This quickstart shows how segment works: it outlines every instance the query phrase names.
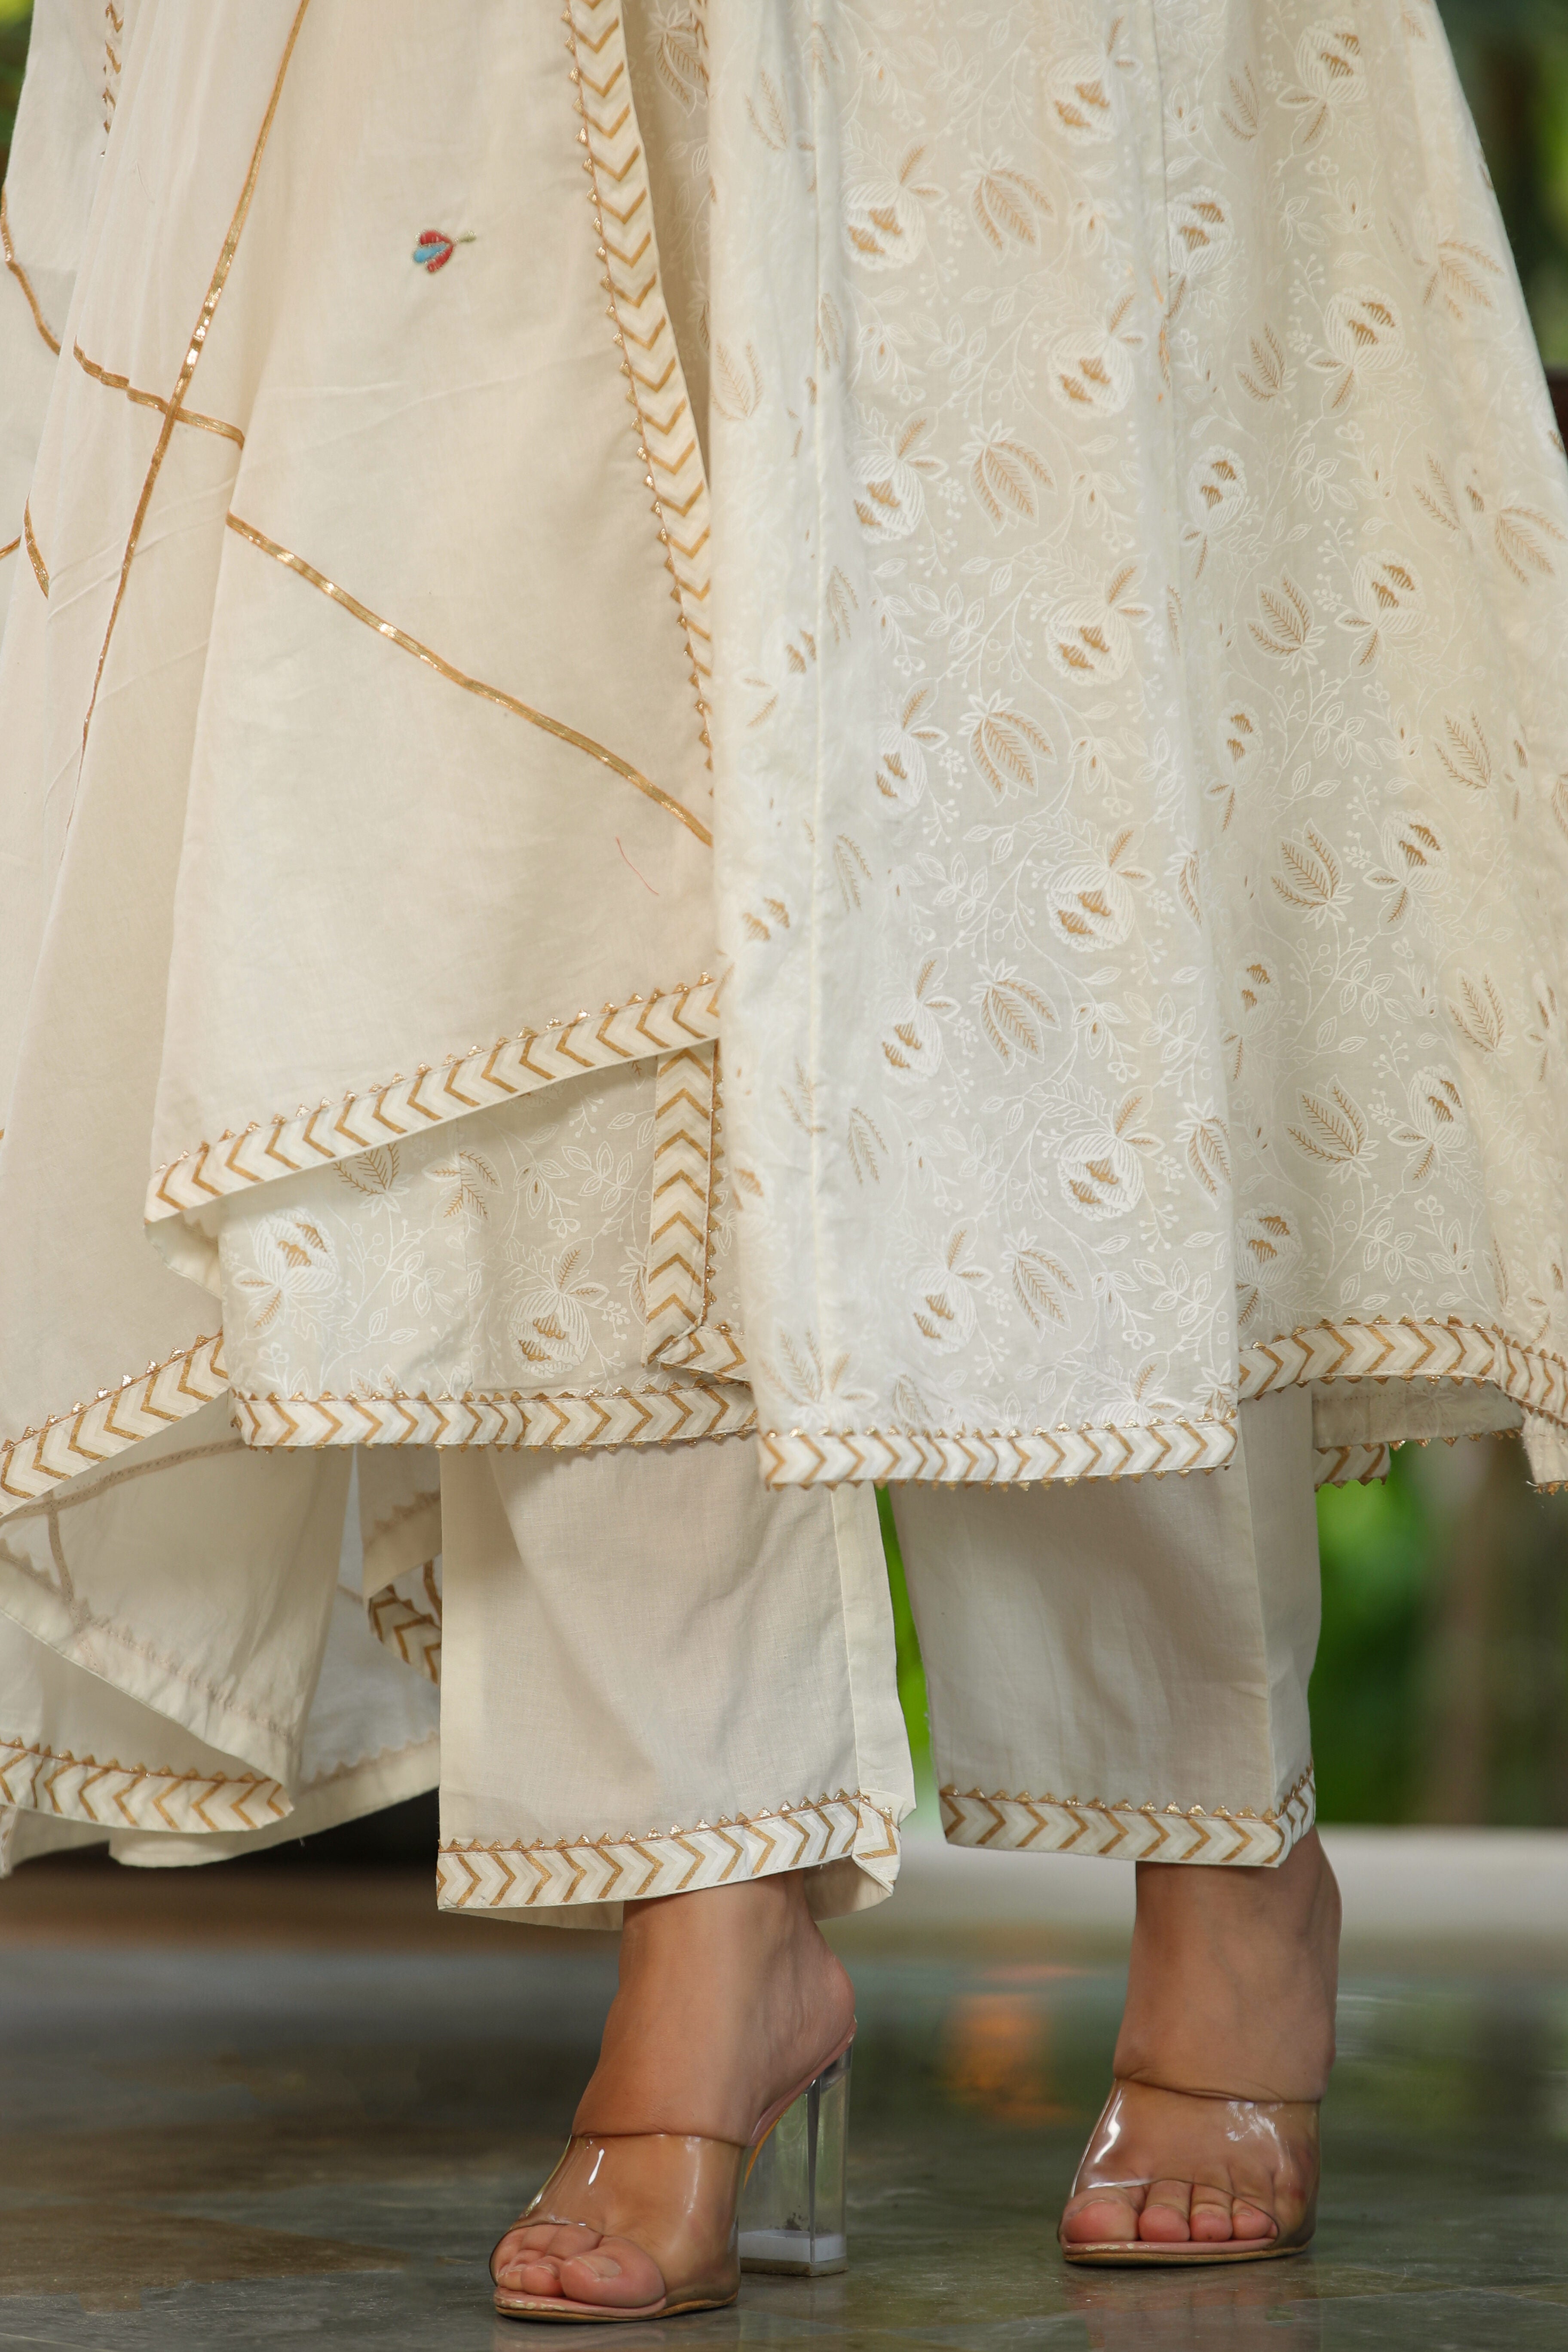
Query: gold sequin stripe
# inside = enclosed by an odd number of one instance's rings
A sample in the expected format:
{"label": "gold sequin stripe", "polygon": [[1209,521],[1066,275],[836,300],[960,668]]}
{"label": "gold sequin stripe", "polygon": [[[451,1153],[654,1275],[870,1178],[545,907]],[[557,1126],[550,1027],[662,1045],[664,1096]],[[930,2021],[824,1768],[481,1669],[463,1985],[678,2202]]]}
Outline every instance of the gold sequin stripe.
{"label": "gold sequin stripe", "polygon": [[50,576],[35,536],[28,505],[24,508],[24,537],[29,560],[39,587],[47,602],[50,589]]}
{"label": "gold sequin stripe", "polygon": [[611,1445],[685,1443],[749,1434],[754,1427],[754,1405],[749,1389],[696,1381],[577,1392],[481,1391],[455,1397],[404,1392],[388,1395],[288,1397],[234,1391],[235,1423],[247,1444],[264,1451],[359,1444],[572,1449]]}
{"label": "gold sequin stripe", "polygon": [[472,677],[361,602],[300,556],[230,511],[226,519],[228,529],[318,590],[344,611],[461,689],[519,718],[611,771],[681,823],[706,846],[711,847],[711,833],[689,809],[612,750],[497,687]]}
{"label": "gold sequin stripe", "polygon": [[1272,1865],[1281,1863],[1315,1821],[1315,1784],[1310,1766],[1278,1808],[1258,1814],[1248,1808],[1227,1810],[1088,1799],[941,1790],[944,1835],[951,1844],[995,1850],[1069,1853],[1113,1859],[1241,1866]]}
{"label": "gold sequin stripe", "polygon": [[131,523],[82,729],[81,753],[83,762],[106,664],[157,478],[224,291],[247,217],[285,82],[310,1],[299,0],[230,222],[186,347],[181,368],[171,394]]}
{"label": "gold sequin stripe", "polygon": [[454,1057],[437,1067],[427,1065],[310,1109],[252,1123],[242,1131],[197,1145],[154,1172],[143,1213],[150,1224],[311,1167],[324,1166],[587,1072],[669,1053],[718,1036],[718,983],[705,973],[699,982],[629,1001],[595,1015],[585,1012]]}
{"label": "gold sequin stripe", "polygon": [[96,1397],[26,1431],[21,1438],[0,1444],[0,1514],[48,1494],[64,1482],[155,1434],[226,1391],[219,1334],[203,1338],[138,1376],[126,1375],[116,1388],[98,1391]]}
{"label": "gold sequin stripe", "polygon": [[1107,1478],[1215,1469],[1230,1460],[1236,1446],[1236,1423],[1219,1420],[1015,1433],[854,1432],[763,1431],[761,1437],[763,1476],[769,1486],[833,1485],[847,1482],[908,1480],[925,1483],[1023,1484],[1058,1479]]}
{"label": "gold sequin stripe", "polygon": [[287,1792],[274,1778],[253,1774],[220,1775],[109,1763],[16,1740],[0,1740],[0,1802],[109,1829],[193,1833],[254,1831],[283,1819],[293,1810]]}
{"label": "gold sequin stripe", "polygon": [[610,318],[636,422],[637,446],[682,628],[701,737],[711,764],[709,694],[711,673],[710,510],[701,454],[659,271],[649,179],[632,96],[619,0],[569,0],[564,17],[592,205]]}
{"label": "gold sequin stripe", "polygon": [[649,1242],[645,1272],[647,1311],[643,1361],[661,1360],[663,1347],[688,1335],[702,1318],[712,1183],[716,1045],[707,1044],[660,1058],[656,1070],[653,1177]]}
{"label": "gold sequin stripe", "polygon": [[16,552],[23,543],[19,533],[16,538],[0,548],[0,562]]}
{"label": "gold sequin stripe", "polygon": [[[171,404],[157,394],[133,386],[127,376],[108,370],[87,357],[79,343],[73,343],[73,358],[90,379],[110,390],[122,394],[132,403],[168,415]],[[239,427],[219,419],[181,406],[174,418],[177,423],[226,437],[243,449],[246,437]]]}
{"label": "gold sequin stripe", "polygon": [[8,270],[17,282],[26,299],[37,332],[52,352],[58,355],[61,348],[60,343],[45,320],[29,279],[15,251],[9,222],[5,189],[0,184],[0,249]]}
{"label": "gold sequin stripe", "polygon": [[438,1848],[438,1906],[448,1910],[522,1910],[645,1899],[810,1867],[849,1856],[879,1885],[891,1890],[900,1858],[899,1834],[891,1815],[864,1793],[841,1792],[769,1811],[683,1829],[549,1843],[446,1843]]}

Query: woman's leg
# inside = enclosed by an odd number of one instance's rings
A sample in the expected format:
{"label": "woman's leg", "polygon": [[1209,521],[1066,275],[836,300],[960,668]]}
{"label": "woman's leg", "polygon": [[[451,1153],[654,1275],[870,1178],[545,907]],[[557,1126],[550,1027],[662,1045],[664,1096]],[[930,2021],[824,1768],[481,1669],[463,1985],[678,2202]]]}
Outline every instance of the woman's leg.
{"label": "woman's leg", "polygon": [[1331,2065],[1339,1901],[1314,1832],[1307,1691],[1320,1622],[1310,1394],[1294,1391],[1241,1409],[1238,1455],[1226,1471],[1191,1477],[1007,1490],[901,1489],[896,1511],[931,1693],[933,1740],[948,1835],[960,1843],[1103,1855],[1139,1863],[1138,1918],[1116,2076],[1142,2088],[1126,2103],[1110,2170],[1135,2188],[1074,2202],[1068,2238],[1199,2240],[1269,2234],[1289,2220],[1301,2182],[1226,2168],[1226,2101],[1315,2101]]}
{"label": "woman's leg", "polygon": [[853,2024],[853,1993],[816,1919],[884,1896],[897,1871],[897,1822],[913,1802],[907,1748],[898,1706],[890,1612],[872,1496],[765,1493],[746,1442],[594,1454],[455,1455],[443,1462],[444,1546],[442,1880],[447,1903],[562,1924],[623,1925],[619,1988],[574,2132],[613,2140],[636,2189],[624,2216],[563,2217],[509,2233],[496,2274],[513,2292],[637,2308],[660,2297],[661,2167],[689,2138],[745,2146],[763,2115],[841,2048]]}

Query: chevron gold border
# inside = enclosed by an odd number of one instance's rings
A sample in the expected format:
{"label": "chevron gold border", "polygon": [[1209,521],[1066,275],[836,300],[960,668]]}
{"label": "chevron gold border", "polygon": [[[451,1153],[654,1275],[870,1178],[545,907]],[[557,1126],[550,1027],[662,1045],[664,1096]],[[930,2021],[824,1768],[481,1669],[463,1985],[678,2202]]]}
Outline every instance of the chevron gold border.
{"label": "chevron gold border", "polygon": [[[1042,1480],[1181,1474],[1222,1467],[1235,1450],[1235,1423],[1218,1416],[1198,1421],[1045,1431],[952,1432],[907,1430],[837,1432],[762,1430],[763,1475],[769,1486],[901,1480],[924,1483],[1026,1484]],[[1290,1386],[1338,1381],[1435,1381],[1493,1386],[1516,1401],[1526,1413],[1568,1433],[1568,1361],[1498,1329],[1458,1320],[1405,1317],[1394,1320],[1327,1319],[1246,1349],[1239,1359],[1238,1401],[1246,1402]],[[1318,1484],[1384,1475],[1383,1446],[1328,1448],[1329,1465]]]}
{"label": "chevron gold border", "polygon": [[853,1858],[877,1883],[890,1890],[897,1875],[901,1847],[893,1817],[863,1793],[844,1791],[761,1813],[661,1832],[531,1844],[453,1841],[438,1848],[437,1906],[447,1910],[522,1911],[646,1899]]}
{"label": "chevron gold border", "polygon": [[639,1387],[578,1392],[476,1392],[458,1397],[416,1394],[291,1397],[233,1391],[236,1424],[246,1443],[259,1449],[312,1449],[326,1446],[425,1444],[457,1449],[489,1446],[510,1450],[534,1446],[567,1449],[610,1445],[683,1443],[750,1434],[754,1427],[755,1409],[749,1388],[702,1381],[663,1386],[651,1382]]}
{"label": "chevron gold border", "polygon": [[763,1473],[769,1486],[826,1485],[869,1480],[991,1485],[1184,1473],[1224,1466],[1236,1450],[1236,1425],[1229,1418],[1206,1421],[1034,1432],[990,1433],[763,1431]]}
{"label": "chevron gold border", "polygon": [[653,1181],[649,1241],[645,1275],[647,1314],[643,1361],[661,1361],[666,1344],[683,1339],[702,1319],[713,1183],[716,1045],[689,1047],[659,1059],[656,1076]]}
{"label": "chevron gold border", "polygon": [[662,288],[649,180],[634,105],[619,0],[568,0],[563,15],[591,200],[609,318],[626,380],[645,477],[682,628],[701,737],[711,764],[709,694],[712,663],[710,610],[710,520],[708,488],[695,423]]}
{"label": "chevron gold border", "polygon": [[742,1340],[727,1323],[703,1324],[664,1345],[658,1358],[661,1370],[679,1371],[707,1379],[744,1382],[750,1379]]}
{"label": "chevron gold border", "polygon": [[1002,1851],[1065,1852],[1119,1860],[1237,1866],[1270,1866],[1281,1862],[1315,1822],[1315,1781],[1310,1766],[1278,1806],[1259,1815],[1247,1807],[1235,1811],[1086,1799],[984,1792],[943,1787],[941,1795],[944,1834],[949,1843]]}
{"label": "chevron gold border", "polygon": [[58,1486],[152,1436],[225,1393],[227,1386],[221,1353],[221,1334],[203,1338],[136,1377],[126,1375],[115,1389],[99,1391],[91,1402],[74,1404],[68,1413],[54,1415],[16,1440],[0,1443],[0,1514],[45,1496]]}
{"label": "chevron gold border", "polygon": [[337,1108],[326,1102],[289,1118],[278,1115],[192,1148],[153,1173],[143,1214],[150,1224],[289,1175],[345,1159],[590,1071],[675,1052],[718,1037],[718,983],[706,973],[698,982],[606,1008],[598,1016],[584,1012],[450,1059],[348,1094]]}
{"label": "chevron gold border", "polygon": [[268,1776],[250,1774],[216,1775],[98,1761],[18,1740],[0,1739],[0,1802],[106,1828],[195,1832],[254,1831],[287,1817],[293,1806],[281,1784]]}
{"label": "chevron gold border", "polygon": [[1388,1476],[1391,1462],[1391,1446],[1386,1444],[1354,1444],[1316,1449],[1314,1484],[1316,1487],[1379,1482]]}
{"label": "chevron gold border", "polygon": [[[432,1559],[418,1573],[416,1578],[395,1580],[369,1596],[365,1604],[370,1628],[379,1642],[397,1654],[404,1663],[439,1685],[442,1629],[442,1597]],[[400,1581],[416,1583],[416,1594],[412,1598],[398,1589]]]}

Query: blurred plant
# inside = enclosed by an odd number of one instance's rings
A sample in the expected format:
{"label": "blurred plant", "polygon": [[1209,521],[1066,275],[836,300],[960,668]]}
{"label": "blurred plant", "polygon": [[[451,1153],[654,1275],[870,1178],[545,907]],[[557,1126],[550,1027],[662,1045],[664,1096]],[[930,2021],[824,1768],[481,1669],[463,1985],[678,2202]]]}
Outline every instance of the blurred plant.
{"label": "blurred plant", "polygon": [[32,0],[0,0],[0,183],[4,180],[26,58]]}

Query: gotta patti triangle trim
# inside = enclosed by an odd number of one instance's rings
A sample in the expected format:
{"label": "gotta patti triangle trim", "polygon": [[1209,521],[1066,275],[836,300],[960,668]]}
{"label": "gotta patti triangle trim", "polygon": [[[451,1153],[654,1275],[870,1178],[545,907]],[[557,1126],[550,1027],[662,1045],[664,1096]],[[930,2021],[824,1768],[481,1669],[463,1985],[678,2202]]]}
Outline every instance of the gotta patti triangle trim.
{"label": "gotta patti triangle trim", "polygon": [[454,1841],[438,1848],[438,1906],[447,1910],[522,1911],[646,1899],[853,1858],[877,1883],[891,1890],[899,1868],[900,1839],[892,1816],[864,1792],[837,1793],[770,1811],[660,1832],[526,1844]]}
{"label": "gotta patti triangle trim", "polygon": [[282,1785],[268,1776],[238,1773],[229,1776],[108,1763],[16,1740],[0,1740],[0,1802],[110,1829],[193,1833],[250,1832],[288,1817],[293,1805]]}
{"label": "gotta patti triangle trim", "polygon": [[235,1424],[247,1444],[259,1449],[312,1449],[323,1446],[425,1445],[456,1449],[492,1446],[510,1451],[533,1446],[564,1449],[610,1445],[686,1443],[751,1434],[756,1414],[750,1389],[705,1381],[660,1386],[651,1381],[644,1386],[581,1392],[475,1392],[458,1397],[406,1393],[300,1398],[234,1392]]}
{"label": "gotta patti triangle trim", "polygon": [[708,1043],[719,1035],[718,982],[706,973],[696,982],[590,1014],[585,1012],[494,1044],[349,1094],[336,1106],[325,1102],[289,1117],[277,1115],[192,1148],[154,1172],[143,1213],[151,1224],[283,1177],[342,1160],[583,1074]]}
{"label": "gotta patti triangle trim", "polygon": [[0,1444],[0,1515],[47,1495],[64,1482],[121,1454],[226,1393],[227,1384],[222,1359],[221,1335],[211,1335],[111,1388],[26,1432],[18,1439]]}
{"label": "gotta patti triangle trim", "polygon": [[1247,1807],[1235,1811],[1086,1799],[941,1790],[944,1835],[951,1844],[1006,1851],[1068,1852],[1107,1858],[1240,1866],[1272,1866],[1281,1862],[1315,1822],[1315,1782],[1310,1766],[1278,1806],[1259,1815]]}

